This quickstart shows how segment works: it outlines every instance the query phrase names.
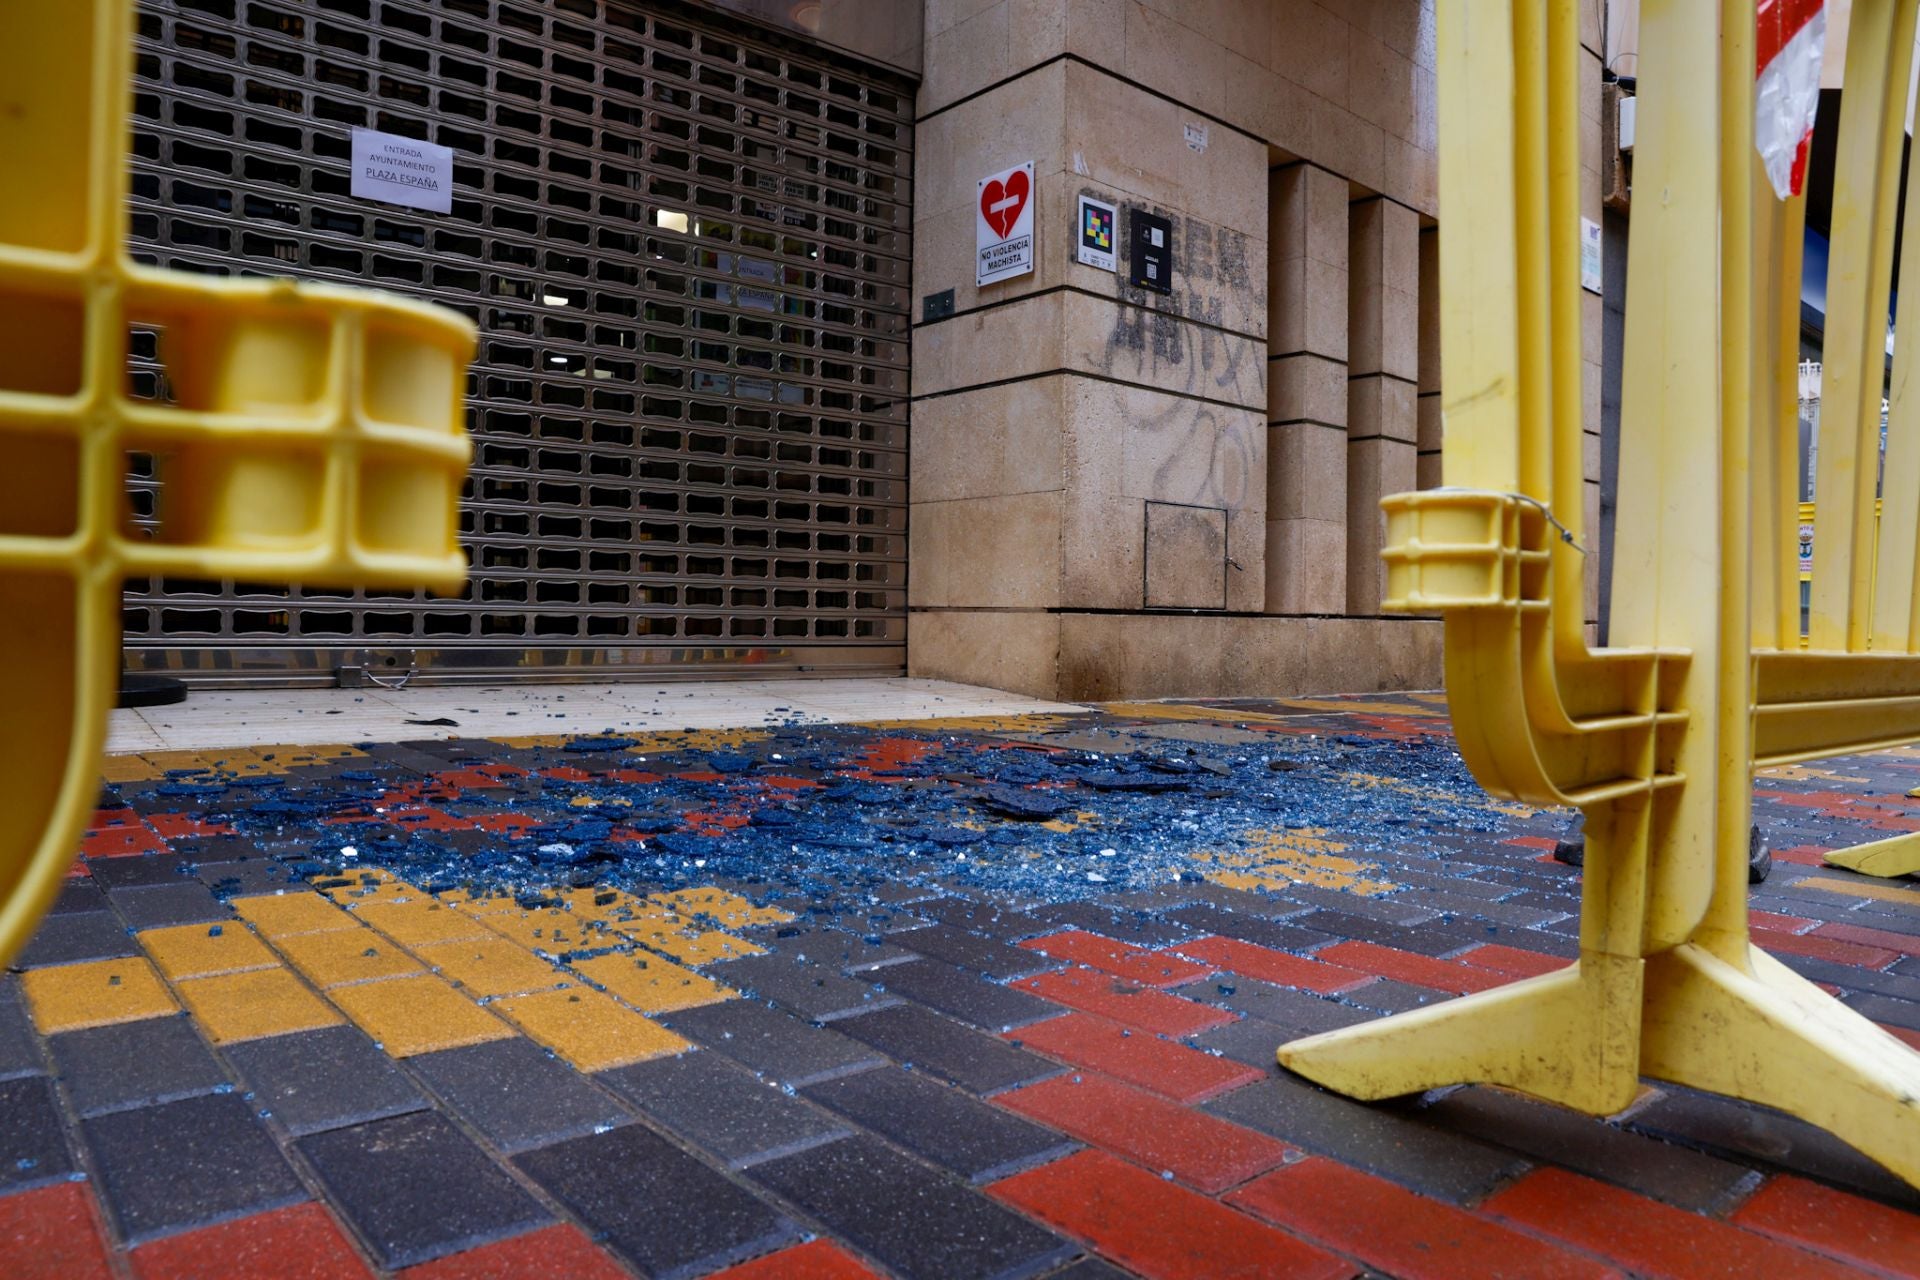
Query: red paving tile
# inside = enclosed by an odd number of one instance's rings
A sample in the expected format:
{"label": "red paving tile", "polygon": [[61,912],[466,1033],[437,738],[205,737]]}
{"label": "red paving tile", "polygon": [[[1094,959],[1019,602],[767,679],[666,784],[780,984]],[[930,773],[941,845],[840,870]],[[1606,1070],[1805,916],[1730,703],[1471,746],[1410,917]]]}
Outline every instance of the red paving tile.
{"label": "red paving tile", "polygon": [[1828,851],[1826,847],[1809,845],[1778,849],[1773,852],[1774,859],[1803,865],[1818,867],[1824,866],[1824,854]]}
{"label": "red paving tile", "polygon": [[1887,1024],[1878,1024],[1883,1029],[1902,1041],[1916,1049],[1920,1049],[1920,1030],[1916,1030]]}
{"label": "red paving tile", "polygon": [[1538,953],[1500,944],[1484,944],[1454,958],[1457,962],[1516,977],[1531,977],[1561,969],[1574,962],[1566,958]]}
{"label": "red paving tile", "polygon": [[1328,1280],[1355,1275],[1356,1267],[1206,1197],[1176,1185],[1103,1152],[1087,1151],[992,1185],[991,1195],[1091,1245],[1099,1254],[1151,1280],[1278,1280],[1294,1277]]}
{"label": "red paving tile", "polygon": [[883,1277],[834,1244],[824,1240],[814,1240],[715,1274],[710,1280],[883,1280]]}
{"label": "red paving tile", "polygon": [[87,1183],[69,1182],[0,1197],[0,1254],[8,1280],[112,1280],[114,1273],[107,1259],[99,1218]]}
{"label": "red paving tile", "polygon": [[1346,941],[1319,949],[1317,956],[1388,978],[1436,990],[1465,994],[1505,985],[1512,980],[1510,976],[1464,965],[1456,961],[1443,960],[1366,942]]}
{"label": "red paving tile", "polygon": [[1920,1217],[1786,1174],[1771,1179],[1731,1217],[1734,1222],[1751,1230],[1803,1244],[1828,1254],[1904,1276],[1920,1277]]}
{"label": "red paving tile", "polygon": [[143,824],[136,826],[121,826],[109,828],[83,836],[81,851],[84,856],[96,858],[126,856],[145,853],[166,852],[168,847],[153,830]]}
{"label": "red paving tile", "polygon": [[1559,842],[1555,839],[1548,837],[1524,836],[1510,839],[1500,842],[1507,845],[1544,850],[1550,852],[1554,850]]}
{"label": "red paving tile", "polygon": [[576,1226],[556,1225],[405,1269],[396,1274],[406,1280],[543,1280],[564,1277],[568,1280],[626,1280],[629,1273],[588,1240]]}
{"label": "red paving tile", "polygon": [[1753,943],[1768,951],[1804,956],[1874,970],[1881,970],[1899,958],[1899,953],[1885,948],[1864,946],[1817,933],[1802,935],[1757,928],[1750,931]]}
{"label": "red paving tile", "polygon": [[1858,1273],[1849,1267],[1766,1236],[1676,1208],[1561,1169],[1544,1168],[1491,1197],[1481,1208],[1490,1216],[1613,1259],[1633,1272],[1682,1280],[1826,1280],[1857,1279]]}
{"label": "red paving tile", "polygon": [[1226,1197],[1226,1201],[1306,1238],[1351,1255],[1406,1280],[1598,1280],[1623,1274],[1596,1260],[1524,1234],[1327,1159],[1315,1158],[1270,1173]]}
{"label": "red paving tile", "polygon": [[1284,1162],[1295,1149],[1273,1138],[1166,1100],[1091,1071],[1058,1077],[995,1097],[993,1102],[1082,1140],[1128,1158],[1155,1172],[1169,1171],[1180,1180],[1204,1192],[1216,1194]]}
{"label": "red paving tile", "polygon": [[373,1276],[371,1270],[354,1251],[347,1238],[322,1205],[309,1202],[161,1239],[134,1249],[129,1256],[137,1280],[200,1280],[215,1276],[244,1276],[254,1280],[331,1280]]}
{"label": "red paving tile", "polygon": [[1909,955],[1920,955],[1920,937],[1862,926],[1840,923],[1826,923],[1813,930],[1813,936],[1833,939],[1869,947],[1886,949]]}
{"label": "red paving tile", "polygon": [[1815,920],[1785,915],[1777,913],[1750,909],[1749,914],[1750,928],[1764,928],[1789,933],[1804,933],[1819,922]]}
{"label": "red paving tile", "polygon": [[1142,986],[1159,987],[1175,986],[1206,975],[1211,969],[1168,952],[1159,952],[1132,947],[1083,930],[1068,930],[1021,942],[1019,946],[1042,954],[1092,967]]}
{"label": "red paving tile", "polygon": [[1260,1078],[1262,1073],[1253,1067],[1203,1053],[1175,1042],[1084,1013],[1073,1013],[1025,1027],[1004,1037],[1073,1065],[1091,1068],[1182,1103],[1195,1103]]}
{"label": "red paving tile", "polygon": [[224,823],[203,821],[189,814],[173,813],[149,814],[146,821],[162,839],[173,839],[188,836],[208,836],[233,834],[233,829]]}
{"label": "red paving tile", "polygon": [[1227,937],[1207,936],[1191,942],[1182,942],[1171,948],[1180,954],[1241,976],[1327,995],[1341,992],[1370,979],[1373,975],[1361,971],[1297,956]]}
{"label": "red paving tile", "polygon": [[1163,1035],[1184,1036],[1236,1020],[1229,1011],[1125,982],[1111,974],[1091,969],[1077,968],[1037,976],[1012,984],[1063,1005]]}

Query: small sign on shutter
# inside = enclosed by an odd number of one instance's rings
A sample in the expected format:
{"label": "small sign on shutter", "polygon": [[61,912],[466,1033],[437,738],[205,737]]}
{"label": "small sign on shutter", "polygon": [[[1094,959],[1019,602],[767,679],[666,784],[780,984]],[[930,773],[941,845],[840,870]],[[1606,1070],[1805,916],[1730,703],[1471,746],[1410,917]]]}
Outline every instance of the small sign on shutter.
{"label": "small sign on shutter", "polygon": [[442,213],[450,212],[454,151],[450,148],[414,139],[356,127],[351,133],[351,196]]}

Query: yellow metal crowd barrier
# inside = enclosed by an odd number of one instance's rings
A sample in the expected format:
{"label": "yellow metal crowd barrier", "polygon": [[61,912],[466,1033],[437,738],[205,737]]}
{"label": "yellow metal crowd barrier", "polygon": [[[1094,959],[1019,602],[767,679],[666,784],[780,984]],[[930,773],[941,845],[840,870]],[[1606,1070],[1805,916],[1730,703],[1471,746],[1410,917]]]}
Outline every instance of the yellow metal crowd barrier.
{"label": "yellow metal crowd barrier", "polygon": [[[132,0],[19,0],[0,5],[0,371],[0,963],[24,944],[65,877],[94,803],[106,724],[119,681],[121,582],[129,574],[331,585],[461,587],[466,565],[456,540],[457,502],[470,451],[462,416],[464,370],[474,351],[474,326],[451,312],[370,291],[188,276],[133,264],[125,249]],[[159,328],[170,401],[134,401],[126,386],[129,330]],[[133,455],[158,458],[164,481],[157,533],[138,537],[128,529],[125,477]]]}
{"label": "yellow metal crowd barrier", "polygon": [[[1817,501],[1824,526],[1812,582],[1807,647],[1801,648],[1796,515],[1796,358],[1803,200],[1777,200],[1754,153],[1754,0],[1642,0],[1634,214],[1629,252],[1611,648],[1589,649],[1582,626],[1577,0],[1441,0],[1439,22],[1444,488],[1388,499],[1387,602],[1393,609],[1444,613],[1448,694],[1462,754],[1490,792],[1584,811],[1587,841],[1579,961],[1567,969],[1493,991],[1283,1046],[1281,1064],[1353,1097],[1379,1098],[1469,1081],[1497,1083],[1599,1115],[1626,1107],[1644,1076],[1763,1103],[1824,1126],[1909,1181],[1920,1185],[1920,1055],[1749,944],[1747,870],[1753,768],[1920,739],[1920,596],[1914,589],[1920,518],[1920,402],[1905,392],[1920,343],[1896,342],[1880,551],[1874,556],[1874,482],[1897,191],[1915,2],[1855,0],[1847,49],[1835,192]],[[1920,252],[1903,255],[1900,297],[1920,300]],[[1919,244],[1920,201],[1907,201],[1907,245]]]}

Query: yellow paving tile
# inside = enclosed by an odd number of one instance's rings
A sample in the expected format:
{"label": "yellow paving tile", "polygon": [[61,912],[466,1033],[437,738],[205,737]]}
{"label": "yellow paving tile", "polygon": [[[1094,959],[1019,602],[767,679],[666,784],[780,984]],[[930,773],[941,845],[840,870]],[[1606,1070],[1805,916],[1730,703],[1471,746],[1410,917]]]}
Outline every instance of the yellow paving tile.
{"label": "yellow paving tile", "polygon": [[1920,905],[1920,891],[1819,876],[1808,876],[1797,882],[1798,887],[1815,889],[1854,896],[1869,897],[1881,900]]}
{"label": "yellow paving tile", "polygon": [[291,936],[278,940],[276,944],[292,965],[317,986],[326,989],[346,984],[423,972],[423,967],[398,944],[368,927]]}
{"label": "yellow paving tile", "polygon": [[196,1020],[215,1043],[235,1042],[340,1024],[342,1018],[300,982],[289,969],[278,967],[188,980],[177,984],[176,989]]}
{"label": "yellow paving tile", "polygon": [[1045,732],[1059,728],[1072,720],[1081,718],[1080,713],[1037,712],[991,715],[917,718],[863,722],[863,727],[876,731],[919,730],[937,733],[972,731],[995,733]]}
{"label": "yellow paving tile", "polygon": [[[766,740],[773,735],[766,729],[735,728],[639,733],[631,735],[637,744],[625,749],[626,754],[641,756],[679,752],[711,751],[737,747]],[[690,762],[697,768],[700,762]]]}
{"label": "yellow paving tile", "polygon": [[235,920],[217,924],[191,924],[146,930],[137,935],[139,941],[161,972],[171,981],[274,966],[279,963],[270,949],[242,922]]}
{"label": "yellow paving tile", "polygon": [[599,920],[623,922],[659,915],[663,909],[647,900],[622,890],[606,888],[576,888],[563,891],[556,899],[582,920]]}
{"label": "yellow paving tile", "polygon": [[334,988],[329,994],[344,1012],[392,1055],[398,1057],[510,1037],[514,1030],[438,976],[422,975]]}
{"label": "yellow paving tile", "polygon": [[1288,717],[1239,709],[1210,707],[1192,704],[1147,702],[1121,702],[1105,704],[1102,709],[1114,715],[1135,719],[1242,722],[1285,722]]}
{"label": "yellow paving tile", "polygon": [[671,1031],[621,1005],[605,994],[580,986],[501,1000],[494,1005],[531,1035],[582,1071],[594,1071],[685,1051],[691,1045]]}
{"label": "yellow paving tile", "polygon": [[398,941],[410,946],[485,937],[488,927],[474,916],[426,897],[399,901],[373,901],[357,904],[352,914]]}
{"label": "yellow paving tile", "polygon": [[571,967],[642,1013],[663,1013],[733,998],[739,993],[722,984],[651,953],[603,955],[575,962]]}
{"label": "yellow paving tile", "polygon": [[305,891],[237,897],[230,903],[238,913],[269,939],[335,929],[351,929],[360,927],[355,918],[320,894]]}
{"label": "yellow paving tile", "polygon": [[94,961],[30,970],[20,980],[35,1024],[43,1035],[172,1014],[178,1007],[150,963],[139,956],[120,959]]}
{"label": "yellow paving tile", "polygon": [[702,930],[687,926],[685,922],[669,919],[641,921],[617,926],[619,932],[646,947],[689,965],[700,965],[764,953],[765,949],[753,943],[716,930]]}
{"label": "yellow paving tile", "polygon": [[376,900],[391,900],[419,897],[423,893],[383,868],[368,867],[312,877],[310,881],[314,888],[340,905]]}
{"label": "yellow paving tile", "polygon": [[651,895],[649,901],[685,916],[702,918],[710,917],[726,928],[744,928],[790,922],[795,918],[793,914],[775,907],[759,907],[740,895],[716,888],[697,887],[672,892]]}
{"label": "yellow paving tile", "polygon": [[496,932],[528,948],[555,954],[616,944],[620,939],[610,936],[607,924],[582,918],[558,907],[485,914],[474,918]]}
{"label": "yellow paving tile", "polygon": [[100,775],[104,781],[111,783],[151,781],[163,776],[164,771],[141,756],[121,754],[104,757]]}
{"label": "yellow paving tile", "polygon": [[565,971],[507,938],[491,936],[481,939],[440,943],[413,948],[417,957],[478,998],[520,994],[555,987],[568,979]]}

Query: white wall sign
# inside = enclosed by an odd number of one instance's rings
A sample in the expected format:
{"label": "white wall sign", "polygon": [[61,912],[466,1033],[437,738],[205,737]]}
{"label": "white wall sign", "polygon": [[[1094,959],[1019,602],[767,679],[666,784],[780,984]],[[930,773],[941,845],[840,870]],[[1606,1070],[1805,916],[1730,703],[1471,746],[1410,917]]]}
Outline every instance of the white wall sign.
{"label": "white wall sign", "polygon": [[1086,195],[1079,195],[1078,202],[1076,256],[1077,262],[1110,272],[1116,270],[1117,211],[1114,205]]}
{"label": "white wall sign", "polygon": [[1029,162],[986,177],[979,182],[976,206],[977,258],[976,285],[983,285],[1031,273],[1034,269],[1033,218],[1033,164]]}
{"label": "white wall sign", "polygon": [[1183,126],[1183,135],[1186,145],[1196,152],[1204,153],[1208,149],[1210,133],[1209,128],[1206,124],[1186,123]]}
{"label": "white wall sign", "polygon": [[1599,224],[1581,217],[1581,247],[1580,254],[1581,284],[1583,289],[1598,294],[1603,292],[1602,255],[1602,230]]}
{"label": "white wall sign", "polygon": [[352,169],[350,189],[352,196],[443,213],[450,212],[454,151],[449,147],[357,127],[352,132]]}

